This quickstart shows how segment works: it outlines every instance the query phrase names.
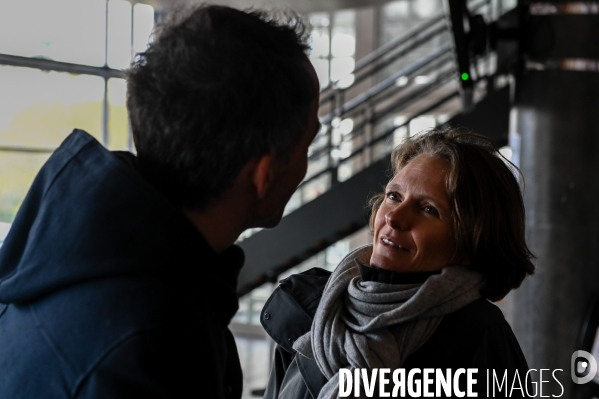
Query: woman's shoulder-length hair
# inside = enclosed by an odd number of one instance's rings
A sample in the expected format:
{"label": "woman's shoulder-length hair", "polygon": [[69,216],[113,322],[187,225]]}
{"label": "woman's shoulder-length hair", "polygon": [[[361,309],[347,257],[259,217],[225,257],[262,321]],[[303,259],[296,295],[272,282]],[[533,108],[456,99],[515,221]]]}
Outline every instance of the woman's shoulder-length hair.
{"label": "woman's shoulder-length hair", "polygon": [[[525,212],[521,189],[516,176],[523,180],[522,174],[517,167],[501,155],[489,139],[479,135],[451,130],[446,131],[432,130],[408,139],[394,150],[392,156],[393,177],[414,158],[423,154],[437,157],[446,160],[450,165],[446,180],[446,187],[452,208],[452,213],[456,246],[453,262],[458,263],[467,260],[471,268],[480,272],[487,278],[487,284],[481,294],[488,299],[494,301],[501,300],[510,290],[519,287],[526,275],[534,274],[533,256],[525,241]],[[372,210],[370,224],[372,228],[376,213],[385,195],[379,194],[371,199],[370,203]]]}

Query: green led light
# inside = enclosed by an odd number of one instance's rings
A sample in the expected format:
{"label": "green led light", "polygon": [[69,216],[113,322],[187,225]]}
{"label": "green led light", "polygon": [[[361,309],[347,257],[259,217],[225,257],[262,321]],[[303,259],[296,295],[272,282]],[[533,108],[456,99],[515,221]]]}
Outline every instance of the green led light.
{"label": "green led light", "polygon": [[467,81],[469,78],[469,74],[465,72],[461,74],[461,78],[463,81]]}

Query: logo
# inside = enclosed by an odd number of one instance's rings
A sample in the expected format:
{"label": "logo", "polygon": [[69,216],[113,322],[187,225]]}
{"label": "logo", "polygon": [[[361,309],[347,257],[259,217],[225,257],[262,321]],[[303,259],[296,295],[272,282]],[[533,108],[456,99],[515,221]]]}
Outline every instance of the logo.
{"label": "logo", "polygon": [[579,384],[585,384],[591,381],[595,376],[597,372],[597,362],[593,355],[583,350],[578,350],[573,353],[571,359],[571,376],[574,383]]}

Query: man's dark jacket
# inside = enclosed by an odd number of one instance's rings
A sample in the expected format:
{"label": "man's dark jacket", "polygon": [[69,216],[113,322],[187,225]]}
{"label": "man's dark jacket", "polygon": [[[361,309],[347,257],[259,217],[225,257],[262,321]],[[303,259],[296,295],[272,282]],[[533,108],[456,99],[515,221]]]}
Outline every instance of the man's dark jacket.
{"label": "man's dark jacket", "polygon": [[239,398],[241,394],[241,370],[234,340],[227,327],[238,306],[235,290],[237,276],[243,261],[243,251],[234,246],[218,256],[180,211],[137,174],[136,170],[106,150],[87,133],[76,129],[54,153],[38,174],[0,251],[0,398],[216,398]]}

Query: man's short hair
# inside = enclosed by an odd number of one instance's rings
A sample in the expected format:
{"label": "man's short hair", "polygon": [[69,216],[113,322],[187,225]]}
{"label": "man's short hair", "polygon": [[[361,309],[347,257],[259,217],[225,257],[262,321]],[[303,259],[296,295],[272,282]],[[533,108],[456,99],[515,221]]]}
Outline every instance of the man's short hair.
{"label": "man's short hair", "polygon": [[318,94],[316,84],[308,71],[307,44],[308,29],[298,16],[287,14],[283,21],[260,11],[246,12],[227,7],[202,5],[184,13],[175,13],[166,23],[157,26],[151,43],[145,52],[138,54],[128,73],[128,93],[127,102],[140,173],[161,192],[177,205],[192,210],[200,210],[226,190],[245,164],[252,158],[270,153],[280,157],[288,156],[304,132],[311,103]]}

